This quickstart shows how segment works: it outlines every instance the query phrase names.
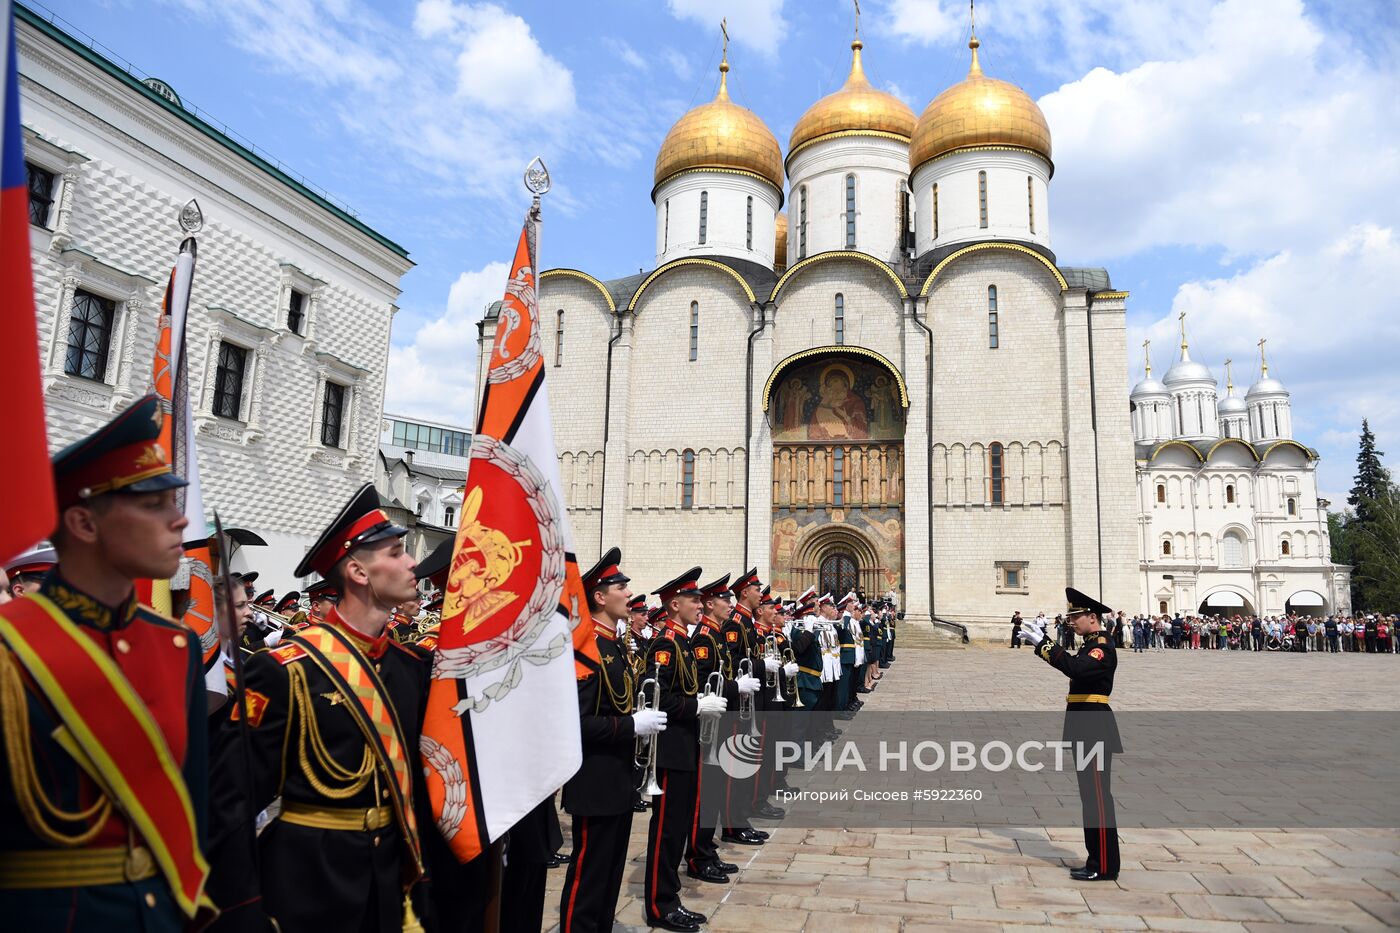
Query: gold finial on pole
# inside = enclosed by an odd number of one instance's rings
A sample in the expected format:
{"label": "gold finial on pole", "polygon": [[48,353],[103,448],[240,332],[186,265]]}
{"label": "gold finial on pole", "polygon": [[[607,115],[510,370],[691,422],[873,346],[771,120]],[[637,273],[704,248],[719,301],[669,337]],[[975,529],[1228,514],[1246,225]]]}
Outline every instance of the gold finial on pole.
{"label": "gold finial on pole", "polygon": [[1150,356],[1150,339],[1145,339],[1142,344],[1144,352],[1145,376],[1150,378],[1152,370]]}
{"label": "gold finial on pole", "polygon": [[729,36],[727,30],[727,19],[723,17],[721,21],[722,43],[722,58],[719,68],[721,75],[721,81],[716,100],[728,100],[727,83],[727,74],[729,70],[729,65],[727,59],[727,50],[729,42]]}
{"label": "gold finial on pole", "polygon": [[1183,359],[1188,349],[1188,344],[1185,325],[1186,312],[1182,311],[1179,315],[1181,341],[1180,348],[1183,353]]}
{"label": "gold finial on pole", "polygon": [[969,76],[978,76],[982,75],[978,54],[980,43],[975,33],[975,0],[969,0],[969,12],[971,28],[971,33],[968,45],[972,53]]}
{"label": "gold finial on pole", "polygon": [[1232,366],[1232,359],[1225,359],[1225,365],[1227,373],[1227,396],[1233,393]]}
{"label": "gold finial on pole", "polygon": [[1258,342],[1261,364],[1261,379],[1268,377],[1268,367],[1265,350],[1266,338],[1261,338]]}

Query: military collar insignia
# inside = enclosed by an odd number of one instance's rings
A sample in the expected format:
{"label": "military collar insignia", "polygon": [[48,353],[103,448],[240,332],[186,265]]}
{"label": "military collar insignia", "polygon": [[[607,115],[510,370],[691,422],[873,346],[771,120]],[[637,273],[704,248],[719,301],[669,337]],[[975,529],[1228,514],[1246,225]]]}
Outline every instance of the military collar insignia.
{"label": "military collar insignia", "polygon": [[133,592],[121,606],[115,608],[104,605],[89,595],[71,586],[54,571],[45,577],[40,591],[62,609],[75,621],[105,631],[125,628],[135,616],[139,605]]}

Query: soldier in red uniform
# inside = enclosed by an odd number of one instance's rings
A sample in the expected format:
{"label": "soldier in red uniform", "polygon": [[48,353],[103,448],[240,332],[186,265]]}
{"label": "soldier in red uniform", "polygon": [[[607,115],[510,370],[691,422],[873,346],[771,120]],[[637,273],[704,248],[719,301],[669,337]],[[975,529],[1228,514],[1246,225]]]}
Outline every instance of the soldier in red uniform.
{"label": "soldier in red uniform", "polygon": [[0,707],[4,708],[3,740],[7,753],[0,768],[0,916],[6,929],[29,931],[128,930],[174,933],[208,919],[212,905],[203,892],[209,870],[202,854],[207,797],[207,741],[204,678],[198,638],[185,626],[136,603],[134,580],[171,578],[178,566],[187,522],[175,496],[185,482],[174,474],[161,444],[159,400],[148,395],[90,436],[62,450],[52,460],[60,524],[51,538],[59,560],[34,592],[0,607]]}

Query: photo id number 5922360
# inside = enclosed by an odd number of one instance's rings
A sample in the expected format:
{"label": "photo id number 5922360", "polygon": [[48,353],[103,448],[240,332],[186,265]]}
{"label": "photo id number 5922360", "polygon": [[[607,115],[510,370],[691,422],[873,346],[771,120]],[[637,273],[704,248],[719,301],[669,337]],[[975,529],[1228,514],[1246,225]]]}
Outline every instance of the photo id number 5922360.
{"label": "photo id number 5922360", "polygon": [[930,802],[980,801],[983,795],[981,790],[976,788],[924,788],[914,791],[912,796],[915,801]]}

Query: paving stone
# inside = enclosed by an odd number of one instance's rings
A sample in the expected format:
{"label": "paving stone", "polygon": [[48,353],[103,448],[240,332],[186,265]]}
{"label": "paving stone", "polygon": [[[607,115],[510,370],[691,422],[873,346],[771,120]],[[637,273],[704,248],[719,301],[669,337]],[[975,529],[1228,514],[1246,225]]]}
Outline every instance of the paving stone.
{"label": "paving stone", "polygon": [[1006,883],[1029,883],[1029,876],[1026,868],[1013,865],[983,864],[955,864],[949,866],[949,879],[954,882],[997,884]]}
{"label": "paving stone", "polygon": [[1262,898],[1241,896],[1179,894],[1172,898],[1187,916],[1199,919],[1238,921],[1271,921],[1280,919],[1279,914],[1268,905]]}
{"label": "paving stone", "polygon": [[994,906],[996,902],[992,887],[982,883],[960,883],[948,881],[911,881],[907,883],[906,896],[907,901],[953,905],[971,905]]}
{"label": "paving stone", "polygon": [[1266,898],[1266,903],[1285,921],[1293,923],[1329,923],[1341,926],[1367,926],[1384,927],[1381,921],[1352,902],[1347,900]]}
{"label": "paving stone", "polygon": [[804,928],[810,915],[804,910],[781,910],[770,908],[723,904],[710,914],[709,928],[715,930],[753,931],[758,930],[798,933]]}
{"label": "paving stone", "polygon": [[1118,883],[1123,890],[1165,893],[1206,893],[1207,889],[1198,881],[1199,874],[1185,871],[1157,870],[1131,870],[1125,869],[1120,871]]}
{"label": "paving stone", "polygon": [[1087,904],[1080,891],[1069,888],[1037,887],[1025,887],[1010,885],[994,885],[996,902],[999,907],[1016,909],[1033,908],[1043,909],[1076,910],[1083,909]]}
{"label": "paving stone", "polygon": [[1237,895],[1285,898],[1298,895],[1280,879],[1268,875],[1250,874],[1235,874],[1212,872],[1195,872],[1194,876],[1208,893],[1218,895]]}

